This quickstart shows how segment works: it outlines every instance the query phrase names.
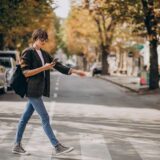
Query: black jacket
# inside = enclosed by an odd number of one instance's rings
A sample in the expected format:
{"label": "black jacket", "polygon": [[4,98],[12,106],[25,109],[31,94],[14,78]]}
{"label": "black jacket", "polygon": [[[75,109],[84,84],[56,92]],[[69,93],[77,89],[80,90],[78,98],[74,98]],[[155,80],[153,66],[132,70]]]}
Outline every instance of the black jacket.
{"label": "black jacket", "polygon": [[[45,74],[42,72],[35,75],[27,78],[27,89],[26,96],[29,97],[36,97],[45,96],[49,97],[50,95],[50,71],[46,69]],[[38,54],[34,48],[32,47],[26,49],[22,52],[21,61],[21,68],[23,72],[27,70],[30,70],[38,68],[42,66],[42,63],[40,58]],[[55,69],[64,74],[70,75],[70,68],[67,67],[58,62],[57,62],[55,66],[54,67]],[[45,63],[50,63],[54,60],[53,59],[46,51],[42,50],[41,50],[43,58]]]}

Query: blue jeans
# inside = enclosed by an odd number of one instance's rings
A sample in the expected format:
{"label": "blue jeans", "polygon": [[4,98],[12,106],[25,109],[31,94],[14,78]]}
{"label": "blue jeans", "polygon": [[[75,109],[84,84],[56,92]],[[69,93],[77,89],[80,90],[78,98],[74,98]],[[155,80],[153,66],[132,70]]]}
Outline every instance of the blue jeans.
{"label": "blue jeans", "polygon": [[49,117],[43,102],[42,97],[36,98],[30,97],[28,98],[29,100],[27,104],[26,108],[19,122],[17,131],[16,136],[16,143],[20,143],[25,129],[27,123],[31,117],[35,109],[38,114],[42,122],[42,124],[43,128],[51,143],[54,147],[58,144],[58,141],[55,136],[52,129],[49,121]]}

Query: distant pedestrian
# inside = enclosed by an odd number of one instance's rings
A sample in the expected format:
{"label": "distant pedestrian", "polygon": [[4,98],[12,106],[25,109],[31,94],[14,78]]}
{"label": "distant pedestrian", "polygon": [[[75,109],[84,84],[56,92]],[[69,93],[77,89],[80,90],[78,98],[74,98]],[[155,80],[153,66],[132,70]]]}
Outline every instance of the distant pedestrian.
{"label": "distant pedestrian", "polygon": [[19,122],[16,135],[15,143],[13,147],[12,152],[18,154],[25,155],[29,154],[28,152],[23,149],[21,142],[24,131],[27,123],[31,117],[34,111],[35,110],[38,114],[41,120],[42,124],[44,130],[55,150],[57,155],[64,153],[69,152],[74,149],[72,148],[74,147],[66,147],[61,144],[57,139],[52,129],[49,121],[49,117],[47,111],[43,102],[42,96],[46,96],[49,97],[50,93],[50,69],[54,68],[60,72],[67,75],[71,75],[72,73],[76,74],[80,76],[85,76],[85,72],[67,67],[58,62],[54,61],[52,57],[45,51],[41,48],[44,46],[48,39],[48,35],[46,31],[42,29],[38,29],[33,32],[32,36],[33,42],[33,46],[24,50],[21,57],[21,67],[24,74],[27,80],[28,85],[27,90],[26,97],[28,97],[28,102],[26,106],[26,108]]}

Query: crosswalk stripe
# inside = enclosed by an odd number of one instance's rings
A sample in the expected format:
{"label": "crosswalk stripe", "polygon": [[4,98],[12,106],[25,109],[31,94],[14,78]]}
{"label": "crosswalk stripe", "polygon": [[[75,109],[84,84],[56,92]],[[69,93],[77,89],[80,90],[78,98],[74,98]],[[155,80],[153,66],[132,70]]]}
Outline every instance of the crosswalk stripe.
{"label": "crosswalk stripe", "polygon": [[48,113],[50,118],[50,123],[52,126],[53,122],[53,116],[55,113],[55,107],[56,103],[57,102],[53,101],[49,104],[49,109]]}
{"label": "crosswalk stripe", "polygon": [[[54,152],[53,154],[53,160],[81,160],[81,156],[79,140],[80,137],[77,135],[79,135],[78,133],[74,133],[70,132],[71,133],[66,132],[68,133],[62,132],[58,132],[58,136],[61,143],[65,146],[70,147],[74,147],[74,150],[72,152],[64,154],[57,156],[56,156]],[[55,159],[56,158],[58,159]]]}
{"label": "crosswalk stripe", "polygon": [[55,90],[58,91],[60,89],[57,87],[55,87]]}
{"label": "crosswalk stripe", "polygon": [[56,98],[58,97],[57,93],[54,93],[53,97]]}
{"label": "crosswalk stripe", "polygon": [[2,125],[0,128],[1,128],[0,131],[0,145],[8,136],[8,135],[12,133],[15,127],[9,127],[9,128],[5,126],[5,128],[4,130]]}
{"label": "crosswalk stripe", "polygon": [[105,140],[103,136],[99,134],[80,134],[80,138],[81,152],[81,159],[84,160],[112,160],[110,153],[106,144],[105,145]]}
{"label": "crosswalk stripe", "polygon": [[34,128],[33,133],[25,147],[26,150],[32,154],[28,157],[21,156],[20,159],[21,160],[28,160],[29,158],[32,159],[38,157],[40,157],[40,159],[50,158],[50,156],[52,153],[52,148],[49,142],[49,141],[45,135],[44,131],[43,131],[42,127],[39,127],[35,129]]}
{"label": "crosswalk stripe", "polygon": [[142,159],[143,160],[159,160],[160,158],[160,145],[156,144],[157,143],[151,140],[145,139],[127,138],[128,141],[132,144],[134,148],[140,156]]}

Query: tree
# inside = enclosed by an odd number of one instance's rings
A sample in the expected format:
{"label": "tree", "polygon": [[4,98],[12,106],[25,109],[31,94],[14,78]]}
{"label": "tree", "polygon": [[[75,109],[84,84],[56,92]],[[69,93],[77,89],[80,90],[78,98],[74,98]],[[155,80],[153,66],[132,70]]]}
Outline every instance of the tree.
{"label": "tree", "polygon": [[[141,0],[134,0],[136,1],[130,0],[83,0],[81,4],[76,4],[78,9],[82,12],[77,12],[78,16],[76,17],[76,21],[74,22],[75,26],[80,23],[79,22],[79,18],[80,20],[82,18],[81,14],[83,11],[85,12],[89,11],[90,15],[94,21],[93,24],[96,24],[96,32],[97,30],[96,39],[97,41],[101,50],[102,56],[102,60],[103,74],[108,74],[108,63],[107,58],[110,53],[110,50],[115,40],[115,28],[116,30],[119,26],[119,30],[123,30],[122,27],[125,22],[128,26],[132,26],[133,35],[134,34],[140,37],[146,37],[147,35],[146,31],[145,30],[145,25],[143,22],[144,17],[143,8]],[[75,38],[79,38],[78,40],[84,36],[78,32],[77,33],[73,31],[73,35],[71,34],[70,33],[71,38],[74,34]],[[76,45],[75,41],[73,41],[74,46],[72,47],[81,47],[77,45]],[[156,6],[159,6],[159,2],[157,1],[155,2]],[[150,74],[152,74],[157,75],[157,71],[153,71],[155,72]],[[159,67],[157,67],[158,66],[154,64],[154,69]],[[155,9],[159,11],[159,7]],[[83,23],[87,23],[87,21],[83,21]],[[124,43],[120,43],[121,45],[125,44],[125,41]],[[145,2],[150,4],[150,1]],[[158,33],[160,32],[160,28],[157,32]],[[123,40],[128,41],[126,38]],[[155,14],[159,15],[159,12],[158,13]],[[119,35],[117,35],[118,39]],[[82,26],[84,25],[79,26],[82,27]],[[157,27],[156,24],[155,27]],[[122,48],[124,48],[123,45]]]}
{"label": "tree", "polygon": [[155,89],[159,88],[159,79],[158,64],[157,45],[158,41],[157,34],[157,21],[155,16],[154,7],[154,1],[152,0],[141,0],[142,2],[143,8],[145,19],[145,23],[149,39],[150,43],[150,69],[149,84],[149,88],[151,89]]}
{"label": "tree", "polygon": [[84,63],[87,64],[87,62],[93,61],[95,55],[94,54],[94,50],[99,44],[97,37],[97,28],[95,27],[95,23],[92,18],[88,10],[84,10],[84,9],[78,6],[72,6],[69,16],[64,24],[65,24],[64,28],[64,32],[63,41],[65,42],[67,49],[67,51],[71,54],[75,54],[83,57]]}
{"label": "tree", "polygon": [[[30,38],[32,33],[34,29],[42,27],[43,28],[47,29],[51,36],[52,42],[55,38],[54,34],[55,36],[54,26],[56,19],[54,12],[53,14],[53,9],[50,5],[54,2],[51,0],[38,0],[40,1],[34,0],[5,0],[1,0],[0,3],[0,49],[6,49],[4,48],[14,49],[18,48],[20,50],[27,46],[30,41]],[[52,51],[54,47],[56,45],[52,43]],[[51,47],[51,42],[50,45]]]}
{"label": "tree", "polygon": [[[107,58],[110,53],[110,49],[113,39],[114,31],[116,27],[118,24],[122,24],[125,22],[132,24],[136,20],[132,20],[134,19],[139,20],[137,19],[141,19],[142,22],[142,17],[140,17],[141,15],[139,3],[135,6],[135,2],[131,0],[124,1],[122,0],[121,1],[117,0],[96,0],[92,1],[88,0],[89,1],[85,0],[86,1],[83,1],[85,5],[84,6],[89,9],[91,14],[97,25],[97,27],[99,34],[99,38],[101,42],[100,46],[102,54],[102,64],[103,74],[108,74],[108,67],[109,67]],[[127,9],[127,13],[126,11]],[[138,14],[139,12],[139,16]]]}

